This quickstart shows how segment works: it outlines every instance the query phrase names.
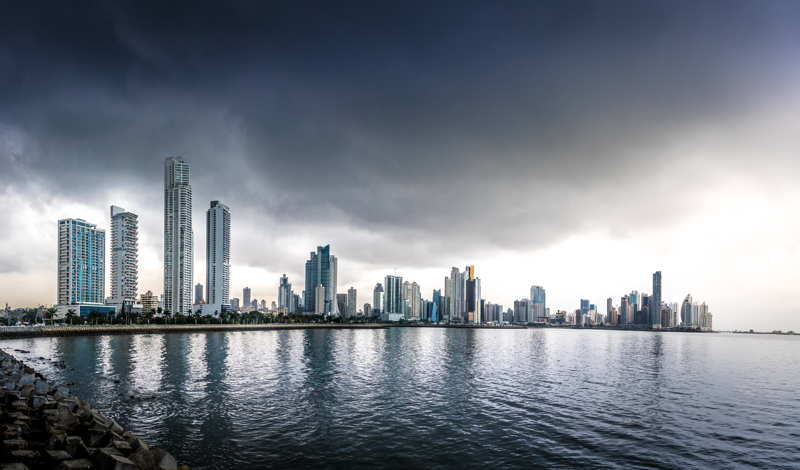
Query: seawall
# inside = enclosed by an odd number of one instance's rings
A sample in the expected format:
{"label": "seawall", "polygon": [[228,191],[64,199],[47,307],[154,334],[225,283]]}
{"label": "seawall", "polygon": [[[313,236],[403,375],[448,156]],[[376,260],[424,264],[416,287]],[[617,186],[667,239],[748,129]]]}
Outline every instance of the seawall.
{"label": "seawall", "polygon": [[273,323],[269,324],[159,324],[137,325],[97,325],[63,326],[0,327],[0,339],[22,338],[29,337],[74,336],[85,336],[123,334],[140,334],[182,332],[229,331],[289,330],[296,329],[368,329],[387,328],[386,324],[373,323],[357,324],[313,323]]}
{"label": "seawall", "polygon": [[116,421],[103,415],[90,407],[86,402],[70,395],[69,388],[63,385],[54,385],[41,375],[5,351],[0,350],[0,424],[3,434],[0,444],[0,462],[4,470],[75,469],[156,470],[178,470],[177,461],[163,449],[152,447],[121,427]]}

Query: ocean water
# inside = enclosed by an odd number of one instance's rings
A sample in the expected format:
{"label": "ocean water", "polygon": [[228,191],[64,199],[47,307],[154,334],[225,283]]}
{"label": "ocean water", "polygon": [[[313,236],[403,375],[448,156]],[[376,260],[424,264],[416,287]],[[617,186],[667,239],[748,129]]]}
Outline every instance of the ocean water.
{"label": "ocean water", "polygon": [[800,468],[800,337],[761,335],[706,334],[544,329],[515,330],[410,328],[366,330],[313,330],[135,335],[5,340],[0,345],[58,383],[73,383],[72,391],[153,445],[163,446],[194,469],[251,468],[671,468],[675,469]]}

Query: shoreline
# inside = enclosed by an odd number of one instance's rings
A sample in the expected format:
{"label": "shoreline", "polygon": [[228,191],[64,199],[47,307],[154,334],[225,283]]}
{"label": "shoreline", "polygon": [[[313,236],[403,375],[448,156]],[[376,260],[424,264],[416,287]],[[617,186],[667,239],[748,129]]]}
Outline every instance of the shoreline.
{"label": "shoreline", "polygon": [[0,461],[3,468],[24,469],[46,468],[75,469],[106,468],[179,470],[190,468],[179,464],[170,453],[162,448],[150,446],[135,435],[126,430],[113,419],[97,411],[88,403],[72,395],[67,385],[54,383],[8,351],[0,349],[0,376],[3,382],[0,388],[2,424],[4,431]]}
{"label": "shoreline", "polygon": [[3,327],[0,328],[0,340],[20,338],[39,337],[88,336],[123,334],[181,333],[192,332],[219,331],[249,331],[272,330],[319,329],[378,329],[387,328],[386,324],[378,323],[350,324],[284,323],[275,323],[271,324],[168,324],[122,325],[96,325],[62,326]]}
{"label": "shoreline", "polygon": [[7,339],[42,337],[89,336],[127,334],[147,334],[228,331],[263,331],[313,329],[384,329],[392,327],[403,328],[437,328],[510,330],[533,329],[551,329],[613,331],[683,332],[690,333],[714,333],[718,331],[704,331],[677,329],[668,329],[656,330],[644,328],[620,327],[579,327],[568,325],[539,325],[533,326],[523,325],[420,324],[406,323],[268,323],[264,324],[156,324],[134,325],[96,325],[5,327],[0,327],[0,341]]}

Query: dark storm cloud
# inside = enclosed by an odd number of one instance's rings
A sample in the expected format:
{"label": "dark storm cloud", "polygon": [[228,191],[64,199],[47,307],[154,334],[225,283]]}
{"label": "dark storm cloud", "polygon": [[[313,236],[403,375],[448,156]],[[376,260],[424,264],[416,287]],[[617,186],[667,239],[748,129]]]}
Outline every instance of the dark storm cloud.
{"label": "dark storm cloud", "polygon": [[436,262],[430,255],[486,247],[521,248],[549,242],[603,221],[612,224],[657,202],[662,209],[659,220],[668,223],[691,203],[675,193],[692,194],[668,170],[675,162],[658,158],[671,141],[699,123],[719,120],[750,108],[764,93],[783,82],[781,65],[797,59],[797,3],[560,2],[410,3],[365,2],[346,5],[260,2],[228,4],[133,4],[65,4],[11,7],[2,14],[0,121],[5,185],[22,186],[33,173],[58,197],[92,200],[112,186],[148,190],[152,204],[159,204],[163,156],[181,153],[193,162],[196,188],[211,187],[236,210],[240,227],[254,227],[261,216],[291,229],[352,226],[380,235],[380,249],[342,240],[362,262],[409,258],[396,247],[418,237],[428,240],[419,261]]}

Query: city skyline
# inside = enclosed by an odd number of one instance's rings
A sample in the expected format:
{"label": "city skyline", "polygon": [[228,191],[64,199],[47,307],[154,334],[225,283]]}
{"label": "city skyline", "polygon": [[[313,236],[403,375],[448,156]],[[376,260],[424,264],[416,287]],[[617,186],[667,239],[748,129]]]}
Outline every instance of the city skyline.
{"label": "city skyline", "polygon": [[[272,301],[272,308],[286,308],[285,313],[302,313],[354,317],[358,311],[363,316],[376,315],[383,320],[395,321],[401,318],[412,321],[436,318],[440,321],[475,324],[494,321],[533,322],[549,322],[555,319],[578,325],[601,323],[620,324],[635,324],[656,329],[690,325],[711,329],[711,317],[704,316],[710,312],[706,303],[695,304],[689,292],[679,308],[677,302],[663,304],[665,311],[653,310],[652,305],[661,305],[661,270],[652,274],[652,295],[635,291],[622,297],[618,310],[609,297],[605,316],[588,299],[580,299],[580,308],[571,314],[571,309],[550,311],[545,305],[546,289],[538,285],[530,286],[530,299],[516,300],[506,309],[481,295],[480,278],[475,275],[475,265],[468,265],[463,272],[454,266],[443,282],[446,304],[439,304],[440,290],[433,289],[431,300],[424,298],[417,282],[403,281],[402,276],[386,275],[385,284],[397,286],[388,303],[373,300],[375,307],[368,311],[358,309],[355,287],[351,286],[346,293],[338,291],[338,258],[332,255],[330,244],[316,248],[305,263],[305,290],[299,295],[293,291],[285,273],[280,276],[277,298]],[[111,297],[103,297],[105,278],[105,230],[80,218],[59,220],[59,304],[101,303],[91,299],[104,298],[107,305],[137,302],[136,297],[114,295],[119,292],[136,292],[138,276],[138,216],[112,204],[110,221],[112,229],[111,248]],[[203,314],[216,315],[233,303],[234,311],[239,309],[239,299],[231,299],[229,294],[230,262],[230,208],[214,200],[207,211],[206,299],[201,303]],[[182,157],[167,157],[165,161],[164,220],[165,257],[177,222],[191,226],[191,215],[186,222],[183,206],[191,206],[191,164]],[[100,245],[90,236],[90,253],[79,255],[100,265],[102,273],[98,288],[96,277],[90,289],[73,289],[78,299],[62,303],[64,270],[80,279],[86,269],[64,269],[66,255],[72,264],[74,239],[68,227],[80,227],[79,240],[84,230],[99,234]],[[250,301],[251,289],[244,286],[242,308],[266,309],[266,299]],[[194,285],[194,311],[202,294],[203,284]],[[165,293],[169,284],[167,275],[170,271],[166,262],[164,268]],[[297,309],[297,299],[303,298],[303,310]],[[123,263],[126,271],[125,282],[120,279]],[[190,247],[190,258],[187,264],[193,266],[193,254]],[[162,298],[161,303],[165,311],[171,311]],[[190,270],[189,280],[195,276]]]}
{"label": "city skyline", "polygon": [[[58,281],[53,277],[57,219],[81,217],[107,230],[110,203],[139,215],[138,292],[162,295],[164,245],[162,164],[167,155],[182,155],[192,166],[193,221],[204,220],[207,201],[222,200],[236,215],[231,237],[231,291],[250,286],[259,299],[277,299],[277,279],[285,272],[298,291],[304,276],[302,262],[312,247],[331,244],[341,261],[338,286],[353,286],[363,299],[388,272],[417,283],[427,298],[450,266],[475,265],[480,275],[482,296],[507,307],[537,284],[547,289],[548,305],[570,311],[581,297],[599,304],[633,290],[651,292],[653,270],[669,273],[660,297],[674,303],[692,293],[712,305],[717,329],[800,329],[800,321],[787,300],[798,294],[793,267],[800,264],[797,173],[794,79],[800,76],[792,26],[798,5],[776,2],[771,9],[743,3],[721,9],[682,3],[665,8],[650,4],[594,6],[589,13],[567,7],[486,5],[454,12],[445,5],[428,6],[421,24],[416,8],[404,7],[390,15],[366,5],[344,15],[328,7],[311,19],[294,12],[285,24],[303,24],[305,29],[253,27],[248,18],[272,19],[270,12],[198,6],[198,17],[213,16],[225,34],[208,34],[209,25],[175,13],[180,28],[164,25],[142,11],[118,15],[84,6],[53,5],[30,22],[16,5],[4,15],[2,67],[7,92],[0,99],[0,181],[5,201],[0,216],[12,229],[0,234],[0,302],[23,306],[52,302]],[[206,234],[197,223],[193,235],[193,279],[179,287],[191,299],[193,284],[204,281]],[[75,14],[76,26],[64,27],[63,16]]]}

